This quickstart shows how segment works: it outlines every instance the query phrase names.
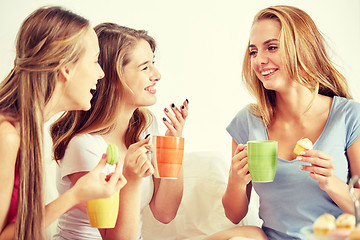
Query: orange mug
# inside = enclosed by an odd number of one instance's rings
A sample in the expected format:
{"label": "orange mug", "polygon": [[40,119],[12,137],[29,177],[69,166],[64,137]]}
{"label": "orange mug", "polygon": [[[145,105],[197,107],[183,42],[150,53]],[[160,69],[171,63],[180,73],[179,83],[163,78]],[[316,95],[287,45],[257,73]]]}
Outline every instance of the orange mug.
{"label": "orange mug", "polygon": [[177,179],[180,173],[183,161],[184,149],[184,138],[180,137],[168,136],[153,136],[151,144],[151,157],[152,163],[154,167],[154,177],[158,178]]}

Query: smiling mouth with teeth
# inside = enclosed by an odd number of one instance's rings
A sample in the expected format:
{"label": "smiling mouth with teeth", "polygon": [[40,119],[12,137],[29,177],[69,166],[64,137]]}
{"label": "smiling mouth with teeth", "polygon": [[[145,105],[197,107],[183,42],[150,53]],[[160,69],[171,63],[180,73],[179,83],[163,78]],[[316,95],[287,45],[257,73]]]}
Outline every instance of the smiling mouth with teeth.
{"label": "smiling mouth with teeth", "polygon": [[156,91],[156,90],[155,86],[150,86],[148,87],[147,87],[143,90],[150,92],[151,93],[155,93]]}
{"label": "smiling mouth with teeth", "polygon": [[264,76],[268,75],[276,71],[274,70],[276,69],[269,69],[271,70],[261,71],[261,75]]}
{"label": "smiling mouth with teeth", "polygon": [[96,86],[94,86],[90,89],[90,92],[93,96],[96,91]]}

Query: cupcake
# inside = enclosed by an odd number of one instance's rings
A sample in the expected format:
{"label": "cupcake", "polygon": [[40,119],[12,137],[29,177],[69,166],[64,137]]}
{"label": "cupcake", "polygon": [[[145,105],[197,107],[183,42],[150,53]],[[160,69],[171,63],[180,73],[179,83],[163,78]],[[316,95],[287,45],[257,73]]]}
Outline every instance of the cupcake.
{"label": "cupcake", "polygon": [[327,235],[336,228],[335,219],[335,217],[330,214],[327,213],[322,215],[317,218],[313,225],[313,230],[315,234],[320,235]]}
{"label": "cupcake", "polygon": [[355,228],[355,224],[356,220],[355,221],[355,216],[351,214],[343,213],[336,219],[336,225],[337,229],[353,230]]}
{"label": "cupcake", "polygon": [[312,141],[307,138],[300,138],[302,139],[298,140],[293,151],[296,155],[300,155],[300,153],[304,151],[311,150],[313,146]]}

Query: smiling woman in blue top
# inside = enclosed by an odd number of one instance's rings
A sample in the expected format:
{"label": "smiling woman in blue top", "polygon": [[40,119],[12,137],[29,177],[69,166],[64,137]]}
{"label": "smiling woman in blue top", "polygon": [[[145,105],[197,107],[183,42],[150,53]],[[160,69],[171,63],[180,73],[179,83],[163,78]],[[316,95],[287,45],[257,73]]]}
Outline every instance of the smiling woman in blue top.
{"label": "smiling woman in blue top", "polygon": [[[227,188],[222,200],[226,215],[234,224],[240,222],[247,213],[252,186],[260,197],[259,217],[264,221],[262,229],[269,239],[302,239],[300,228],[311,225],[318,216],[327,212],[337,216],[344,212],[354,213],[354,207],[348,192],[348,181],[351,176],[360,174],[360,104],[352,100],[345,78],[335,69],[326,52],[323,38],[310,16],[298,8],[287,6],[276,6],[263,9],[256,15],[251,29],[249,42],[243,64],[243,75],[246,86],[257,99],[257,103],[249,105],[238,113],[226,129],[233,138],[232,149],[233,155]],[[268,140],[278,140],[278,167],[274,181],[269,183],[253,183],[249,172],[245,143],[250,140]],[[314,149],[306,151],[297,157],[293,152],[296,141],[302,137],[308,137],[314,144]],[[209,238],[223,239],[244,234],[246,228],[240,227],[224,231]]]}

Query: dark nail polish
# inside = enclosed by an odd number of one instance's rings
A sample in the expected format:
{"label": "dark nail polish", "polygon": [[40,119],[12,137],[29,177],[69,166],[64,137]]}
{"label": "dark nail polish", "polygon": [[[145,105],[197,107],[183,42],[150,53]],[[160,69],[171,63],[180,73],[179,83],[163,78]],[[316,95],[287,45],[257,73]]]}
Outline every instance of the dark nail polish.
{"label": "dark nail polish", "polygon": [[171,107],[174,108],[175,106],[174,102],[173,104],[172,102]]}
{"label": "dark nail polish", "polygon": [[146,135],[145,139],[147,139],[150,135],[150,133]]}
{"label": "dark nail polish", "polygon": [[186,108],[184,107],[186,106],[181,106],[182,109]]}
{"label": "dark nail polish", "polygon": [[166,107],[164,110],[165,112],[169,112],[169,111]]}
{"label": "dark nail polish", "polygon": [[186,102],[189,103],[189,101],[190,100],[186,99]]}
{"label": "dark nail polish", "polygon": [[167,118],[163,117],[163,121],[166,121],[166,119]]}

